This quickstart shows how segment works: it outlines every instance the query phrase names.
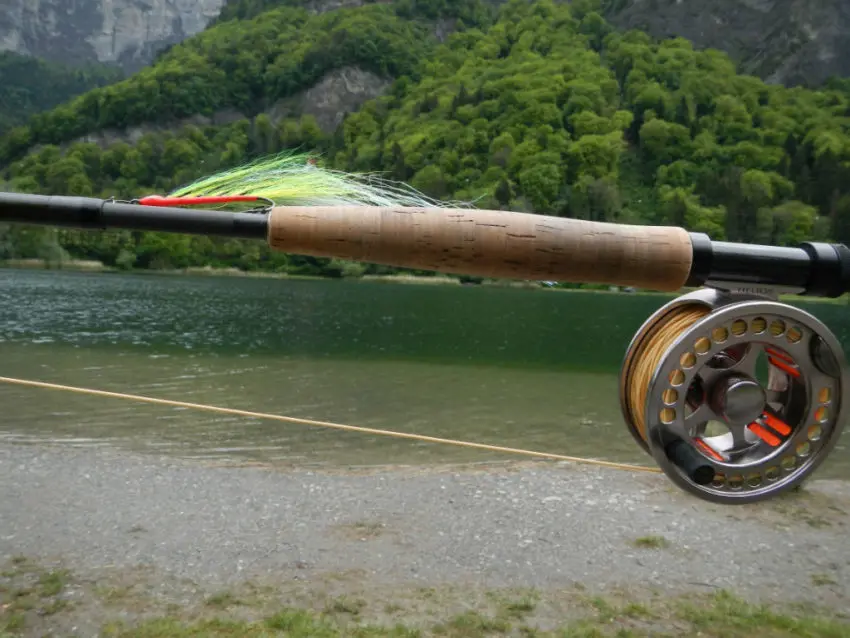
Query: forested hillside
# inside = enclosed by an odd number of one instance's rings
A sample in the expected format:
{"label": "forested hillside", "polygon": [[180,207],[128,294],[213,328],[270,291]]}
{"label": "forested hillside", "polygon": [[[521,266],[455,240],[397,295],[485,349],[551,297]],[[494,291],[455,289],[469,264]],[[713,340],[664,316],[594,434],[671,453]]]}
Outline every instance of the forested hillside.
{"label": "forested hillside", "polygon": [[[413,12],[410,19],[399,16],[407,2],[398,6],[379,3],[314,15],[302,7],[284,6],[245,20],[227,20],[171,48],[156,63],[124,81],[86,93],[53,110],[33,117],[26,127],[19,128],[0,140],[0,165],[16,159],[35,144],[61,144],[99,130],[154,123],[169,123],[196,115],[212,115],[224,109],[232,109],[252,117],[283,99],[312,86],[330,71],[352,65],[384,77],[418,76],[418,63],[430,55],[437,44],[433,22],[420,18],[419,11]],[[461,0],[446,11],[456,15],[467,3],[477,7],[477,0]],[[413,8],[423,11],[435,4],[435,0],[415,0]]]}
{"label": "forested hillside", "polygon": [[80,68],[73,68],[9,52],[0,52],[0,82],[2,86],[0,93],[0,136],[12,128],[25,124],[28,117],[35,113],[48,110],[92,89],[119,81],[123,76],[121,70],[113,66],[95,64]]}
{"label": "forested hillside", "polygon": [[[281,6],[254,16],[263,3],[242,3],[243,15],[224,16],[215,27],[171,49],[156,65],[116,85],[93,91],[43,115],[0,139],[0,159],[9,188],[25,191],[125,197],[168,190],[192,179],[269,152],[299,146],[323,152],[325,164],[350,171],[383,171],[437,198],[476,200],[477,205],[608,221],[680,225],[728,240],[790,244],[810,238],[850,241],[850,96],[840,83],[818,91],[769,85],[753,77],[737,75],[730,58],[716,51],[697,52],[683,39],[656,42],[641,32],[618,33],[601,17],[599,2],[509,1],[493,22],[485,3],[412,1],[390,5],[381,3],[313,15],[299,7]],[[58,242],[73,256],[140,266],[236,265],[240,267],[340,273],[338,263],[270,255],[261,245],[161,235],[58,231]],[[274,105],[310,87],[330,71],[353,65],[393,81],[387,93],[349,115],[337,130],[322,130],[311,117],[273,119]],[[7,230],[0,242],[0,257],[26,256],[48,250],[43,231]],[[120,141],[106,146],[72,141],[96,131],[156,123],[164,128],[132,142]],[[220,126],[194,124],[185,119],[225,109],[237,110],[245,118]],[[456,32],[441,45],[435,34],[435,21],[451,19]]]}

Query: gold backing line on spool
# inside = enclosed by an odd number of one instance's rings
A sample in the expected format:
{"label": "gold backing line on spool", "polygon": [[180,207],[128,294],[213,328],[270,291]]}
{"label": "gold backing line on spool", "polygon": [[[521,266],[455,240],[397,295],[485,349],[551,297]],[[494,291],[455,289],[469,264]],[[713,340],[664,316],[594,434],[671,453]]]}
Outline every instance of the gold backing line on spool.
{"label": "gold backing line on spool", "polygon": [[653,376],[661,364],[663,357],[673,343],[692,325],[710,313],[711,309],[700,304],[688,304],[674,309],[653,326],[646,338],[635,353],[632,368],[626,381],[628,406],[634,423],[642,439],[647,442],[645,411],[648,392]]}

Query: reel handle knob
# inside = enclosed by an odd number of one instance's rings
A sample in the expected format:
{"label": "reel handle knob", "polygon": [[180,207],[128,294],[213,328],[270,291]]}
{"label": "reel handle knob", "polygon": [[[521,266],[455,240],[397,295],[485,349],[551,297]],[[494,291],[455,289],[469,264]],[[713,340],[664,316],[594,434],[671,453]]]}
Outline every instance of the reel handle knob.
{"label": "reel handle knob", "polygon": [[666,446],[665,450],[667,457],[689,477],[692,481],[698,485],[706,485],[712,482],[715,476],[715,472],[712,466],[706,463],[705,460],[691,445],[680,439],[676,439]]}

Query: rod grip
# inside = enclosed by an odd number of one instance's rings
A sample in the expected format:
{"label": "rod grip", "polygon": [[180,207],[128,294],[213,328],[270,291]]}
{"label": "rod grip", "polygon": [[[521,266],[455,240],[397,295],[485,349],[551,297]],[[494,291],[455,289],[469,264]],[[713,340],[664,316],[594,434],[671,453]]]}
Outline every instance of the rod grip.
{"label": "rod grip", "polygon": [[689,277],[693,256],[690,234],[682,228],[615,224],[507,211],[401,207],[343,206],[313,207],[276,207],[269,213],[268,242],[272,249],[306,256],[339,258],[391,266],[484,277],[632,286],[659,291],[674,291],[682,288]]}

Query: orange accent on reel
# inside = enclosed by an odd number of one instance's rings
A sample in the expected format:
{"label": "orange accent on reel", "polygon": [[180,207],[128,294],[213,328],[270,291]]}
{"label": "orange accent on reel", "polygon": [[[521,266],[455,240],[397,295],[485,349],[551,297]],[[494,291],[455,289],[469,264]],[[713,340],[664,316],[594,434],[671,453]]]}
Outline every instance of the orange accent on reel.
{"label": "orange accent on reel", "polygon": [[757,422],[752,422],[748,427],[751,431],[763,441],[773,447],[778,447],[781,443],[781,439],[761,427]]}

